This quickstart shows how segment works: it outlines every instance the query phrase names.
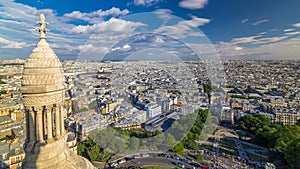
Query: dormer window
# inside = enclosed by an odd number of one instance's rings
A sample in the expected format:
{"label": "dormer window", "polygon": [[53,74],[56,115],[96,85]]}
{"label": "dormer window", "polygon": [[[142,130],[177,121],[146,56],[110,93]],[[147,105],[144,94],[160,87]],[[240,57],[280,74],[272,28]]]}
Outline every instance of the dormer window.
{"label": "dormer window", "polygon": [[15,154],[19,154],[20,150],[18,147],[16,150],[15,148]]}
{"label": "dormer window", "polygon": [[2,158],[5,159],[7,158],[7,154],[2,154]]}

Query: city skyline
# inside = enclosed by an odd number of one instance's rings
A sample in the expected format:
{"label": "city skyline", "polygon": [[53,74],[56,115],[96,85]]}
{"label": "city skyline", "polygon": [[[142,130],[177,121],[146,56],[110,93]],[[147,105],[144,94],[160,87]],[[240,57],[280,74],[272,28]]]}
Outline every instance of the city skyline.
{"label": "city skyline", "polygon": [[[0,43],[1,59],[12,59],[19,58],[24,59],[28,56],[37,40],[33,24],[40,13],[44,13],[50,24],[49,41],[52,47],[58,54],[61,59],[80,59],[81,53],[94,51],[104,55],[118,51],[122,54],[142,50],[136,46],[142,46],[147,49],[152,48],[161,49],[173,54],[177,52],[172,46],[159,45],[173,38],[179,40],[182,44],[206,51],[213,47],[217,52],[212,53],[219,54],[221,59],[298,59],[300,40],[300,22],[297,8],[300,4],[295,0],[283,3],[279,1],[257,1],[241,2],[233,0],[222,2],[210,0],[183,0],[179,1],[157,0],[111,1],[89,1],[85,3],[78,1],[71,3],[64,1],[52,1],[0,0],[0,28],[1,32]],[[125,42],[120,46],[116,46],[120,41],[145,32],[161,35],[152,39],[146,38],[141,44],[132,44]],[[204,35],[204,41],[200,41]],[[180,57],[183,55],[177,53]]]}

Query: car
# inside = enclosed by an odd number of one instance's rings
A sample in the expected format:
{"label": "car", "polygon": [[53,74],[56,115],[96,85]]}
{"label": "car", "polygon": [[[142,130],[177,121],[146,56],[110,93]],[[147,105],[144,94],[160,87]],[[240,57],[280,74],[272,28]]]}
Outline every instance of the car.
{"label": "car", "polygon": [[132,157],[125,157],[126,162],[127,161],[129,161],[135,158]]}
{"label": "car", "polygon": [[187,158],[183,158],[180,160],[189,164],[191,163],[191,160]]}
{"label": "car", "polygon": [[126,162],[126,160],[124,159],[120,160],[118,160],[118,163],[119,165]]}
{"label": "car", "polygon": [[161,157],[165,157],[167,155],[164,153],[159,153],[158,156]]}
{"label": "car", "polygon": [[111,163],[110,166],[112,168],[116,167],[117,165],[118,167],[118,163]]}
{"label": "car", "polygon": [[179,162],[174,163],[181,168],[185,168],[185,165]]}
{"label": "car", "polygon": [[158,156],[163,157],[170,158],[171,156],[165,153],[161,153],[159,154],[158,155]]}
{"label": "car", "polygon": [[202,165],[196,162],[193,162],[190,164],[196,167],[201,167]]}
{"label": "car", "polygon": [[166,154],[165,156],[166,158],[170,158],[172,157],[168,154]]}
{"label": "car", "polygon": [[144,158],[149,157],[149,154],[142,154],[143,159]]}
{"label": "car", "polygon": [[209,169],[209,167],[205,165],[205,166],[202,167],[202,169]]}
{"label": "car", "polygon": [[181,158],[179,156],[175,155],[171,157],[174,159],[179,160]]}

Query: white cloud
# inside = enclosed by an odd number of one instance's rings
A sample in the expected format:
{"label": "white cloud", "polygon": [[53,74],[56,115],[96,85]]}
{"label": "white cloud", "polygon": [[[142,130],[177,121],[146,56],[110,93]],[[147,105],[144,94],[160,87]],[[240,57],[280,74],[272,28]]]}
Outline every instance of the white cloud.
{"label": "white cloud", "polygon": [[5,38],[0,37],[0,44],[1,44],[0,48],[22,48],[28,46],[25,42],[17,42],[5,39]]}
{"label": "white cloud", "polygon": [[203,36],[203,33],[197,28],[200,26],[202,26],[210,22],[210,20],[205,18],[199,18],[194,16],[193,15],[191,20],[186,20],[180,21],[176,24],[174,25],[162,26],[155,30],[154,32],[161,33],[177,38],[184,38],[190,36]]}
{"label": "white cloud", "polygon": [[271,43],[278,42],[282,40],[283,40],[289,36],[274,36],[276,37],[261,38],[258,39],[252,42],[252,44],[266,44]]}
{"label": "white cloud", "polygon": [[237,38],[233,38],[231,41],[232,44],[242,44],[249,43],[253,43],[257,41],[257,38],[261,37],[261,35],[257,35],[255,36],[243,37]]}
{"label": "white cloud", "polygon": [[180,21],[179,24],[182,25],[191,26],[189,27],[193,26],[191,27],[197,27],[202,26],[206,24],[210,23],[210,19],[203,18],[199,18],[195,16],[192,16],[192,20],[190,20]]}
{"label": "white cloud", "polygon": [[169,20],[175,17],[171,15],[173,12],[172,10],[168,9],[155,9],[157,10],[153,11],[153,13],[157,14],[157,17],[162,19],[166,21],[170,21]]}
{"label": "white cloud", "polygon": [[102,22],[97,24],[83,26],[83,25],[76,26],[72,28],[71,32],[74,33],[90,33],[109,32],[115,32],[120,33],[133,32],[137,27],[146,26],[146,25],[140,22],[133,22],[120,19],[112,18],[107,21]]}
{"label": "white cloud", "polygon": [[260,52],[269,53],[268,58],[275,59],[295,59],[299,60],[299,56],[300,50],[299,45],[300,47],[300,41],[299,37],[297,38],[293,38],[286,41],[276,43],[272,43],[267,45],[263,45],[255,49],[257,53]]}
{"label": "white cloud", "polygon": [[291,32],[295,30],[296,29],[285,29],[284,32]]}
{"label": "white cloud", "polygon": [[164,38],[159,36],[155,36],[155,37],[154,41],[160,43],[161,43],[165,42]]}
{"label": "white cloud", "polygon": [[193,9],[199,9],[204,8],[205,4],[206,6],[208,2],[208,0],[183,0],[179,2],[179,6],[183,8],[195,10]]}
{"label": "white cloud", "polygon": [[[81,53],[88,56],[88,51],[92,51],[97,57],[100,53],[104,54],[114,44],[127,37],[132,35],[138,27],[146,25],[139,22],[132,22],[115,18],[117,17],[126,15],[130,12],[126,9],[122,10],[114,7],[108,10],[99,10],[88,13],[84,13],[77,11],[61,16],[57,16],[56,12],[51,9],[36,9],[36,8],[9,0],[0,0],[0,17],[1,15],[0,24],[1,40],[0,45],[3,50],[1,50],[1,57],[6,58],[17,57],[26,58],[30,53],[36,43],[39,39],[39,33],[34,30],[36,21],[38,21],[40,13],[44,13],[46,20],[50,24],[46,27],[51,30],[47,35],[47,39],[52,48],[54,49],[59,57],[70,57],[74,58],[78,57]],[[78,26],[70,23],[70,21],[75,19],[87,21],[89,25]],[[11,52],[2,48],[23,48]],[[104,21],[107,16],[112,19]],[[124,46],[124,49],[129,49],[128,46]]]}
{"label": "white cloud", "polygon": [[154,13],[161,14],[171,14],[174,12],[172,10],[168,9],[155,9],[157,10],[153,11]]}
{"label": "white cloud", "polygon": [[116,47],[111,49],[111,51],[129,51],[131,48],[132,47],[128,44],[126,44],[121,47]]}
{"label": "white cloud", "polygon": [[85,21],[89,21],[90,20],[90,16],[88,16],[88,13],[82,13],[79,11],[73,11],[72,13],[68,13],[64,15],[64,16],[68,18],[81,20]]}
{"label": "white cloud", "polygon": [[296,32],[286,32],[285,35],[296,35],[300,34],[300,32],[298,31],[294,31]]}
{"label": "white cloud", "polygon": [[144,6],[148,7],[158,3],[161,1],[164,1],[162,0],[134,0],[134,5],[139,6]]}
{"label": "white cloud", "polygon": [[243,48],[241,47],[235,47],[235,50],[238,51],[243,50]]}
{"label": "white cloud", "polygon": [[132,47],[128,44],[124,44],[126,45],[123,45],[123,49],[126,49],[127,50],[131,48]]}
{"label": "white cloud", "polygon": [[[299,59],[300,47],[299,49],[300,43],[300,39],[299,37],[283,40],[288,36],[283,36],[266,38],[262,38],[259,36],[252,36],[250,37],[236,38],[228,42],[220,42],[214,45],[218,52],[224,57],[228,59],[232,57],[235,59],[249,58],[252,59]],[[251,46],[251,47],[247,45],[248,43],[253,44],[260,44],[255,46]]]}
{"label": "white cloud", "polygon": [[72,33],[81,33],[85,35],[89,35],[89,38],[85,46],[82,46],[79,48],[80,52],[78,56],[78,60],[102,60],[109,51],[114,51],[118,50],[123,51],[127,51],[131,50],[131,47],[128,43],[120,47],[114,47],[117,43],[131,36],[136,33],[136,28],[147,26],[140,22],[135,22],[123,20],[123,19],[112,18],[107,21],[105,21],[95,24],[83,26],[77,26],[72,29]]}
{"label": "white cloud", "polygon": [[113,16],[114,17],[127,15],[129,12],[127,9],[121,10],[118,8],[112,7],[111,9],[103,11],[104,10],[99,9],[99,10],[87,13],[83,13],[79,11],[74,11],[70,13],[64,14],[64,16],[71,19],[75,19],[80,20],[87,21],[91,23],[95,23],[103,20],[103,17],[109,16]]}
{"label": "white cloud", "polygon": [[275,43],[283,40],[289,37],[287,36],[282,36],[266,37],[262,37],[262,34],[258,34],[260,35],[246,37],[234,38],[229,42],[220,42],[219,44],[223,45],[227,44],[231,44],[229,45],[232,46],[232,49],[236,49],[240,47],[240,45],[264,45],[272,43]]}
{"label": "white cloud", "polygon": [[241,23],[245,23],[249,21],[249,19],[245,19],[241,21]]}
{"label": "white cloud", "polygon": [[258,35],[263,35],[267,33],[268,32],[262,32],[258,33]]}
{"label": "white cloud", "polygon": [[269,20],[267,19],[262,19],[264,20],[260,20],[254,23],[253,22],[253,26],[255,26],[259,25],[263,23],[269,22]]}
{"label": "white cloud", "polygon": [[88,44],[84,45],[81,45],[78,47],[81,52],[85,52],[89,53],[89,52],[93,53],[97,52],[96,53],[100,52],[98,53],[105,53],[109,51],[108,47],[99,46],[95,46],[92,44]]}
{"label": "white cloud", "polygon": [[[3,35],[9,37],[13,37],[15,42],[24,42],[24,43],[17,43],[13,46],[23,48],[34,44],[38,41],[39,33],[34,30],[35,26],[34,25],[39,19],[40,13],[44,13],[46,17],[46,21],[49,22],[48,28],[49,28],[51,32],[47,34],[48,40],[50,41],[55,40],[59,40],[59,44],[68,44],[72,46],[77,43],[74,40],[74,36],[69,36],[63,35],[69,32],[74,25],[64,22],[64,17],[58,17],[52,9],[37,9],[33,7],[19,3],[17,3],[12,0],[5,1],[1,1],[0,12],[1,19],[0,20],[0,30]],[[17,52],[22,50],[15,50],[17,56],[26,57],[30,54],[29,53],[25,54],[20,52],[20,53]],[[26,43],[27,45],[23,44]]]}
{"label": "white cloud", "polygon": [[300,27],[300,23],[295,23],[297,24],[293,24],[294,27]]}

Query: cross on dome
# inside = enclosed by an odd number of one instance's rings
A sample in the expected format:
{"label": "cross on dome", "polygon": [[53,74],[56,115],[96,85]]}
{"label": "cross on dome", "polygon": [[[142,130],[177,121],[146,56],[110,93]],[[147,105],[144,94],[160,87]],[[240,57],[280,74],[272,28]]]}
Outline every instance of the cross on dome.
{"label": "cross on dome", "polygon": [[36,27],[36,31],[40,32],[40,39],[46,39],[46,33],[50,31],[50,30],[46,28],[46,25],[50,24],[47,22],[45,22],[45,18],[44,14],[40,14],[40,21],[39,21],[35,23],[41,26],[37,28]]}

